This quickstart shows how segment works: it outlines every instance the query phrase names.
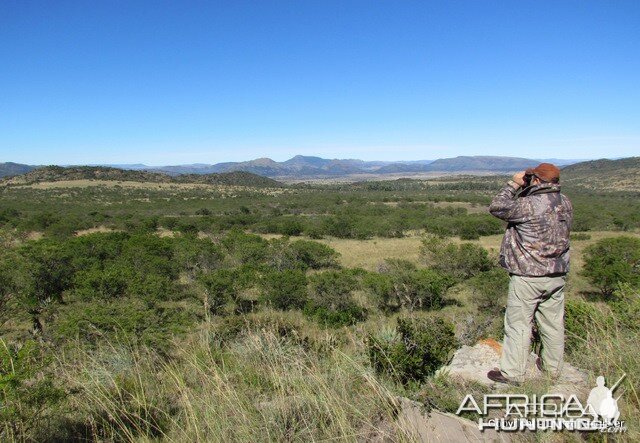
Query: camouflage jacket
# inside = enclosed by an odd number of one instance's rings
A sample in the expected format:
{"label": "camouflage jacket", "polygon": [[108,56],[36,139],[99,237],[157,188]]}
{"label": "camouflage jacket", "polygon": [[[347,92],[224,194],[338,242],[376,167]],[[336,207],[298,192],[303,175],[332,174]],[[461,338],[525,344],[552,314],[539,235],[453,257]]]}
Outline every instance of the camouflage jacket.
{"label": "camouflage jacket", "polygon": [[567,197],[560,193],[559,184],[544,183],[533,187],[524,195],[516,196],[516,190],[510,185],[506,185],[494,198],[490,206],[490,213],[508,223],[501,247],[499,264],[513,274],[525,276],[541,276],[567,273],[569,269],[569,237],[573,216],[572,204]]}

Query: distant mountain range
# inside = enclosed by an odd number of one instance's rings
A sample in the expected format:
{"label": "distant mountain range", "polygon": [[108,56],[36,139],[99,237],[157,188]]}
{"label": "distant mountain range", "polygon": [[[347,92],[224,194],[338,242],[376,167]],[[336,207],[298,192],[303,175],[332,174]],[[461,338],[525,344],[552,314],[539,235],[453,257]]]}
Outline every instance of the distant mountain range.
{"label": "distant mountain range", "polygon": [[[381,175],[390,174],[400,175],[438,172],[455,173],[503,173],[521,170],[543,161],[549,161],[561,166],[577,163],[582,160],[538,159],[531,159],[515,157],[485,156],[463,156],[433,160],[405,161],[366,161],[355,159],[327,159],[319,157],[298,155],[280,163],[266,157],[242,162],[228,162],[213,164],[196,164],[153,167],[142,164],[125,164],[91,165],[86,166],[103,166],[136,171],[158,172],[174,176],[186,174],[205,174],[235,172],[240,171],[273,178],[331,178],[367,174]],[[23,174],[36,168],[35,166],[23,165],[12,163],[0,163],[0,177]]]}

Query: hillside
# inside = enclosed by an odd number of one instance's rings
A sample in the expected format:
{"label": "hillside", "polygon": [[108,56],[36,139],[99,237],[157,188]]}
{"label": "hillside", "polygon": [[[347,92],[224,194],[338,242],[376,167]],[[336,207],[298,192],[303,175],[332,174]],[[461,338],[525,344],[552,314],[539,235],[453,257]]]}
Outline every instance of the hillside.
{"label": "hillside", "polygon": [[640,192],[640,157],[631,157],[627,158],[614,160],[603,159],[583,162],[567,166],[562,169],[561,178],[562,183],[574,186],[578,186],[590,189],[597,189]]}
{"label": "hillside", "polygon": [[31,171],[36,167],[27,165],[9,162],[4,163],[0,163],[0,178],[7,177],[24,174]]}
{"label": "hillside", "polygon": [[1,180],[1,184],[24,184],[45,182],[88,180],[127,181],[161,183],[194,183],[262,187],[282,187],[281,183],[271,179],[247,172],[237,172],[206,174],[196,174],[182,175],[173,177],[164,173],[133,170],[127,170],[110,167],[90,166],[65,167],[55,166],[48,166],[34,170],[22,175]]}
{"label": "hillside", "polygon": [[45,182],[83,180],[102,180],[125,181],[169,182],[171,178],[165,174],[157,173],[152,173],[143,171],[125,170],[111,167],[93,166],[77,166],[71,167],[51,166],[47,166],[29,172],[23,175],[4,180],[5,183],[16,184]]}
{"label": "hillside", "polygon": [[183,175],[173,178],[172,181],[182,183],[197,183],[214,184],[236,186],[267,187],[282,187],[283,184],[273,179],[248,172],[240,171],[233,171],[235,172],[215,173],[201,175],[195,174]]}
{"label": "hillside", "polygon": [[530,159],[513,157],[489,156],[459,156],[454,158],[438,159],[426,166],[428,171],[448,171],[452,172],[467,171],[483,171],[498,172],[519,171],[535,165],[540,161]]}

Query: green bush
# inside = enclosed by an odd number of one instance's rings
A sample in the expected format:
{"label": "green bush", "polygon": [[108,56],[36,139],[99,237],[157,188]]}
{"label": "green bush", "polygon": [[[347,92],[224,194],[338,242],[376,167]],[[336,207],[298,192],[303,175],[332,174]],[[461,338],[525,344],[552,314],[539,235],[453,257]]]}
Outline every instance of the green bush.
{"label": "green bush", "polygon": [[611,295],[619,283],[626,283],[636,287],[640,287],[640,239],[623,236],[603,239],[585,249],[583,274],[606,295]]}
{"label": "green bush", "polygon": [[240,265],[246,264],[254,266],[265,262],[268,255],[269,242],[257,235],[247,234],[238,230],[233,230],[226,235],[222,240],[222,244],[231,258],[231,264]]}
{"label": "green bush", "polygon": [[399,260],[386,260],[379,275],[371,274],[364,278],[363,284],[370,292],[381,310],[385,312],[391,312],[403,308],[410,310],[423,309],[437,309],[443,305],[445,291],[455,283],[453,279],[447,275],[434,269],[419,269],[410,262]]}
{"label": "green bush", "polygon": [[245,315],[236,315],[224,317],[221,322],[215,325],[214,329],[215,339],[218,344],[227,344],[245,333],[263,330],[272,331],[277,337],[288,339],[295,341],[303,337],[303,325],[296,319],[285,313],[274,311],[266,311],[258,313],[252,313]]}
{"label": "green bush", "polygon": [[297,260],[304,264],[305,268],[314,269],[329,268],[339,266],[337,261],[339,254],[335,250],[328,246],[317,242],[305,240],[298,240],[291,243],[291,247],[295,254]]}
{"label": "green bush", "polygon": [[466,283],[470,286],[474,294],[474,302],[482,312],[487,312],[491,315],[499,314],[506,303],[509,281],[509,275],[504,269],[498,268],[494,268],[488,271],[482,272],[469,279]]}
{"label": "green bush", "polygon": [[466,279],[478,274],[489,270],[494,266],[488,255],[487,251],[482,247],[469,243],[464,243],[457,245],[438,237],[432,237],[424,239],[421,251],[422,259],[432,268],[441,271],[458,279]]}
{"label": "green bush", "polygon": [[618,288],[613,292],[611,299],[607,302],[620,324],[629,329],[635,330],[640,329],[640,294],[638,288],[633,287],[628,284],[620,284]]}
{"label": "green bush", "polygon": [[384,335],[370,335],[368,339],[368,351],[371,364],[378,373],[385,374],[403,383],[407,383],[411,381],[422,382],[448,361],[452,353],[457,347],[458,343],[455,337],[454,325],[441,317],[435,316],[431,316],[424,318],[399,318],[395,333]]}
{"label": "green bush", "polygon": [[214,315],[222,313],[225,307],[236,294],[234,275],[232,271],[226,269],[222,269],[206,275],[201,278],[201,280],[205,289],[209,311]]}
{"label": "green bush", "polygon": [[276,309],[282,310],[297,309],[302,309],[307,301],[307,280],[304,272],[297,270],[286,270],[282,271],[272,271],[265,274],[262,280],[262,297],[265,303]]}
{"label": "green bush", "polygon": [[334,309],[322,304],[317,304],[313,301],[309,301],[305,306],[303,310],[304,314],[325,326],[332,327],[348,326],[367,320],[367,313],[366,309],[354,303],[347,303],[339,310]]}
{"label": "green bush", "polygon": [[71,305],[62,306],[58,311],[60,317],[54,325],[53,335],[56,342],[61,343],[71,339],[78,339],[90,345],[94,345],[103,340],[110,341],[118,339],[128,343],[143,344],[151,347],[161,352],[167,352],[171,345],[171,340],[176,336],[189,330],[193,323],[194,319],[187,311],[176,306],[168,306],[161,304],[150,304],[138,298],[124,298],[115,301],[87,302],[78,302]]}
{"label": "green bush", "polygon": [[78,271],[74,276],[74,292],[79,298],[84,300],[97,299],[107,300],[125,296],[131,280],[135,271],[129,267],[114,264],[101,269],[98,267],[94,267]]}
{"label": "green bush", "polygon": [[33,341],[29,341],[18,347],[10,347],[0,338],[0,436],[7,441],[20,440],[32,434],[33,430],[65,396],[64,390],[55,386],[47,361],[38,345]]}
{"label": "green bush", "polygon": [[310,280],[311,292],[310,300],[306,304],[303,311],[306,315],[327,326],[335,327],[354,324],[367,318],[367,311],[355,303],[352,297],[352,291],[356,289],[357,282],[354,276],[347,272],[335,271],[328,271],[312,276]]}
{"label": "green bush", "polygon": [[192,277],[204,272],[208,272],[220,267],[224,254],[220,247],[207,239],[178,238],[175,242],[174,251],[174,255],[177,265],[182,269],[186,270]]}
{"label": "green bush", "polygon": [[588,332],[592,323],[605,323],[608,321],[605,314],[599,309],[591,303],[579,300],[566,300],[565,305],[565,348],[567,353],[580,352],[585,346],[589,339]]}

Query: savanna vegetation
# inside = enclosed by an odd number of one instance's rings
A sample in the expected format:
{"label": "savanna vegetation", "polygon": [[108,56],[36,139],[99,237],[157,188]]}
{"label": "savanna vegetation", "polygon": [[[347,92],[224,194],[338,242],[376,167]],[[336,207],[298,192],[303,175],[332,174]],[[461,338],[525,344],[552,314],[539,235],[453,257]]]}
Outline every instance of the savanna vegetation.
{"label": "savanna vegetation", "polygon": [[[355,183],[348,185],[261,185],[177,182],[136,182],[83,176],[73,180],[7,184],[0,189],[0,441],[249,441],[362,440],[386,437],[399,442],[412,439],[394,420],[399,394],[445,411],[455,411],[465,392],[477,389],[435,373],[459,346],[490,337],[500,340],[508,276],[496,264],[496,249],[484,247],[483,240],[498,238],[505,226],[490,216],[485,207],[504,179],[495,177]],[[627,375],[621,408],[630,431],[621,438],[633,440],[640,436],[639,362],[637,350],[640,316],[638,249],[640,209],[636,193],[598,192],[577,187],[567,189],[576,211],[574,268],[570,276],[567,298],[567,359],[594,375]],[[415,257],[401,250],[394,258],[378,254],[384,240],[415,239],[420,245]],[[338,242],[359,242],[371,249],[366,267],[348,266],[350,249],[329,246]]]}

